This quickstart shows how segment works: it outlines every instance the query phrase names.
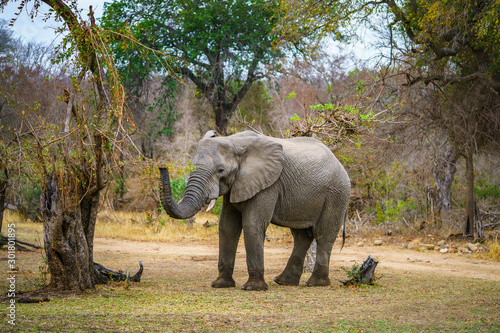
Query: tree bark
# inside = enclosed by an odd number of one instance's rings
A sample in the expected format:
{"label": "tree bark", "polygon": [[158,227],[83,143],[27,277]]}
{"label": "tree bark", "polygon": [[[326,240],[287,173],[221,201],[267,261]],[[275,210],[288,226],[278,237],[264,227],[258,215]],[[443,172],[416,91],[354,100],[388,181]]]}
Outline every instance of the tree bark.
{"label": "tree bark", "polygon": [[304,270],[307,272],[313,272],[316,261],[317,248],[317,244],[316,240],[313,240],[306,254],[306,255],[304,263]]}
{"label": "tree bark", "polygon": [[443,211],[449,211],[451,208],[451,188],[457,168],[456,167],[456,163],[459,157],[455,150],[451,147],[445,146],[439,152],[433,167],[433,175],[436,183],[438,199],[437,204],[437,213],[438,215]]}
{"label": "tree bark", "polygon": [[475,216],[474,179],[474,171],[472,147],[467,147],[466,164],[466,202],[465,221],[463,231],[465,237],[474,236]]}
{"label": "tree bark", "polygon": [[67,193],[63,193],[62,189],[64,182],[59,175],[53,173],[48,176],[46,187],[41,197],[42,213],[44,228],[44,247],[51,276],[49,287],[57,289],[82,291],[88,289],[93,289],[95,284],[93,273],[93,239],[99,199],[99,191],[85,195],[80,201]]}
{"label": "tree bark", "polygon": [[215,129],[218,134],[223,136],[227,135],[227,131],[228,115],[229,114],[231,113],[227,111],[229,110],[225,110],[224,106],[216,106],[218,107],[214,107],[215,125]]}
{"label": "tree bark", "polygon": [[0,233],[2,229],[3,219],[3,215],[5,208],[6,195],[8,180],[7,175],[7,171],[5,171],[5,174],[6,178],[2,180],[0,180]]}

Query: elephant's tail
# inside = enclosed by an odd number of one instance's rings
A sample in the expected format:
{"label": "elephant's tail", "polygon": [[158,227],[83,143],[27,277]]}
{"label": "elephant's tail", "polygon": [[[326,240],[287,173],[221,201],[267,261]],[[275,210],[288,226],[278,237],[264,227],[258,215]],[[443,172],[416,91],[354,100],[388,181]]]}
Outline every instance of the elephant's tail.
{"label": "elephant's tail", "polygon": [[347,214],[347,210],[346,210],[344,218],[343,230],[342,235],[342,245],[340,251],[342,251],[343,247],[344,247],[346,235],[346,226]]}

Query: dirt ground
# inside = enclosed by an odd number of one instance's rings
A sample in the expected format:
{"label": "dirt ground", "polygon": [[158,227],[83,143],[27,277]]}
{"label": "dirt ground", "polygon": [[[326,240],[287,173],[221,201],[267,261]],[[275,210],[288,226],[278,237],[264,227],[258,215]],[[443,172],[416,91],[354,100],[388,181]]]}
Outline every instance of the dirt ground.
{"label": "dirt ground", "polygon": [[[350,268],[354,262],[361,263],[370,255],[374,256],[380,261],[376,272],[382,275],[390,271],[405,273],[418,273],[426,275],[474,278],[500,282],[500,262],[478,259],[475,255],[461,254],[443,254],[436,251],[417,251],[405,249],[394,245],[376,246],[365,246],[359,247],[355,245],[347,246],[340,251],[340,245],[336,244],[332,252],[331,261],[331,270],[337,270],[341,267]],[[214,279],[217,274],[217,268],[218,248],[216,244],[194,244],[190,242],[161,243],[155,242],[141,242],[117,239],[108,239],[98,238],[95,242],[96,260],[100,259],[105,260],[107,254],[123,254],[136,257],[142,260],[146,267],[149,261],[153,263],[162,257],[176,262],[190,262],[190,266],[205,265],[203,262],[211,262]],[[285,266],[294,244],[287,243],[283,244],[268,242],[265,247],[266,282],[271,282],[274,275],[267,276],[274,272],[278,273]],[[238,248],[236,263],[238,269],[242,274],[245,270],[245,250],[241,241]],[[130,269],[134,269],[133,263]],[[246,281],[237,281],[243,283]]]}

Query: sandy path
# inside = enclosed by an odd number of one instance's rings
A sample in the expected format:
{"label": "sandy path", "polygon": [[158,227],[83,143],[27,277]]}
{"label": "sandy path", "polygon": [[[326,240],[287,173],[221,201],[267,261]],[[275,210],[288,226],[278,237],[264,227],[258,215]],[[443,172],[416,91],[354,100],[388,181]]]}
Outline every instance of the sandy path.
{"label": "sandy path", "polygon": [[[385,246],[369,246],[363,247],[347,246],[340,252],[337,244],[332,251],[331,264],[331,269],[337,269],[341,266],[351,267],[354,261],[361,263],[370,253],[378,258],[380,262],[378,269],[382,274],[392,271],[426,275],[428,274],[446,276],[475,278],[500,282],[500,262],[491,261],[479,259],[473,255],[443,254],[432,251],[421,252],[409,250],[404,250],[398,247],[389,245]],[[216,270],[218,251],[218,246],[214,244],[205,244],[181,242],[143,242],[115,239],[95,238],[94,252],[104,256],[108,253],[133,255],[144,259],[156,258],[188,263],[207,262]],[[266,272],[277,273],[283,268],[291,252],[292,244],[286,244],[266,243],[265,248]],[[236,263],[238,269],[244,269],[245,263],[244,245],[240,242]]]}

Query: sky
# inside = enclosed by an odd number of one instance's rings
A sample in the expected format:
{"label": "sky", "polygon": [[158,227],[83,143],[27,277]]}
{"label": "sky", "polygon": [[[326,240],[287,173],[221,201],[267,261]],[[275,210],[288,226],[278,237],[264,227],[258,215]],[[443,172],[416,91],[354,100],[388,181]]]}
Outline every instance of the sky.
{"label": "sky", "polygon": [[[12,27],[15,37],[20,37],[28,41],[32,41],[41,42],[49,44],[55,41],[54,46],[62,38],[55,33],[56,29],[61,26],[61,22],[56,22],[52,20],[45,22],[40,18],[36,16],[33,20],[29,17],[29,13],[33,7],[33,2],[28,1],[25,7]],[[78,0],[78,8],[83,9],[82,15],[86,16],[89,11],[89,5],[93,5],[93,9],[96,18],[101,17],[105,0]],[[10,1],[4,9],[2,13],[0,10],[0,19],[4,19],[10,22],[10,21],[18,11],[17,7],[19,6],[19,2]],[[49,7],[42,3],[39,9],[40,13],[47,13]],[[111,2],[110,0],[105,2]]]}
{"label": "sky", "polygon": [[[32,20],[29,16],[29,13],[33,7],[33,2],[27,2],[27,4],[12,27],[15,37],[20,37],[28,41],[34,41],[48,44],[53,43],[54,47],[63,38],[55,33],[56,29],[61,26],[61,23],[50,20],[45,22],[40,18],[44,15],[40,15]],[[368,43],[375,38],[369,34],[362,37],[368,41],[364,43],[360,42],[352,43],[348,45],[342,45],[345,52],[353,52],[358,59],[367,60],[375,56],[378,52]],[[104,6],[104,2],[111,2],[114,0],[78,0],[78,7],[83,10],[82,15],[86,16],[89,11],[89,6],[92,5],[96,18],[101,18]],[[19,3],[10,1],[5,8],[3,12],[0,12],[0,18],[9,21],[14,17]],[[42,3],[39,9],[40,13],[48,13],[48,6]],[[336,53],[340,44],[335,45],[334,43],[331,50],[332,54]]]}

